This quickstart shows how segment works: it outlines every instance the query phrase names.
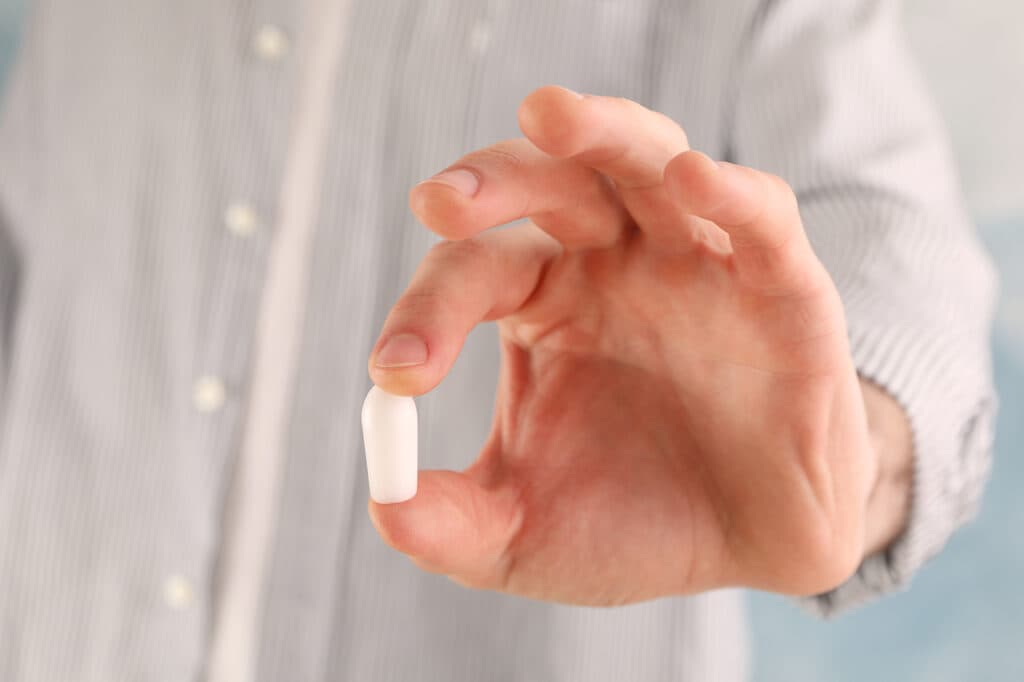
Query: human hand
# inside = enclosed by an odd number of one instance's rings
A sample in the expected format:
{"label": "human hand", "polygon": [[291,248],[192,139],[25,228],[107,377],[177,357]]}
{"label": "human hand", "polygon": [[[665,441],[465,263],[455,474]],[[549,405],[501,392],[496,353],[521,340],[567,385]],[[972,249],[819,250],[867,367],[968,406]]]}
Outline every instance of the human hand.
{"label": "human hand", "polygon": [[[388,317],[369,363],[372,380],[389,392],[416,396],[434,388],[452,366],[468,332],[481,321],[496,320],[501,334],[502,364],[491,435],[476,462],[464,472],[422,471],[416,498],[398,505],[370,505],[370,515],[384,539],[424,569],[445,574],[464,584],[558,602],[609,605],[738,585],[792,594],[814,594],[841,583],[859,564],[867,541],[866,508],[878,467],[837,290],[806,239],[793,193],[780,178],[690,152],[684,132],[671,120],[624,99],[580,96],[552,86],[530,94],[519,110],[524,137],[472,153],[410,192],[410,205],[421,221],[449,241],[434,247]],[[531,219],[522,226],[486,231],[519,218]]]}

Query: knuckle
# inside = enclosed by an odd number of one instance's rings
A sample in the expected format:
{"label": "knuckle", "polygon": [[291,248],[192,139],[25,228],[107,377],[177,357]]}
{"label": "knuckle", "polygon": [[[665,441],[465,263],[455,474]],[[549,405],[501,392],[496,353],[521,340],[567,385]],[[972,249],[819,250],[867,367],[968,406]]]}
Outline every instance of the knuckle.
{"label": "knuckle", "polygon": [[523,154],[512,142],[495,145],[472,152],[464,157],[458,165],[464,165],[476,167],[483,167],[500,171],[509,172],[521,167],[524,163]]}
{"label": "knuckle", "polygon": [[427,258],[433,265],[447,270],[456,269],[460,271],[473,270],[488,262],[490,257],[488,248],[478,238],[469,238],[464,240],[440,242],[431,247]]}
{"label": "knuckle", "polygon": [[425,284],[416,287],[404,293],[392,308],[392,316],[399,319],[413,319],[437,317],[444,308],[444,297],[441,291],[435,286]]}

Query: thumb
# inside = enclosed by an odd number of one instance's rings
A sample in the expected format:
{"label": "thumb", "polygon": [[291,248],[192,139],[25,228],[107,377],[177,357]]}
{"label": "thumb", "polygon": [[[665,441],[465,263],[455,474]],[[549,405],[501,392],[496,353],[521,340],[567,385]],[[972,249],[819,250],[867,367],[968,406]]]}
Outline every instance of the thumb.
{"label": "thumb", "polygon": [[382,505],[370,500],[368,512],[375,528],[387,544],[410,557],[418,566],[428,571],[447,575],[468,586],[499,590],[505,585],[510,564],[508,550],[521,525],[522,515],[517,495],[509,488],[485,488],[468,474],[449,471],[420,471],[417,496],[403,503]]}

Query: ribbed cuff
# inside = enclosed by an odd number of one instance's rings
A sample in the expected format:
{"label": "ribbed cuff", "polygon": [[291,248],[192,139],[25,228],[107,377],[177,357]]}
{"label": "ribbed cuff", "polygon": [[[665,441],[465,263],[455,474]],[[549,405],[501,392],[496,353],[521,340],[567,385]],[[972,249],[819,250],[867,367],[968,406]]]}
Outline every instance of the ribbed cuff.
{"label": "ribbed cuff", "polygon": [[908,324],[907,319],[879,319],[877,307],[870,313],[848,312],[853,358],[860,374],[888,391],[904,407],[913,433],[914,453],[914,480],[910,513],[906,529],[887,549],[864,560],[852,578],[830,592],[800,600],[801,606],[818,616],[829,617],[893,591],[904,589],[917,571],[941,550],[953,532],[975,515],[990,468],[996,399],[991,384],[987,348],[978,348],[979,340],[959,336],[956,330],[933,330],[932,334],[922,332],[923,325]]}

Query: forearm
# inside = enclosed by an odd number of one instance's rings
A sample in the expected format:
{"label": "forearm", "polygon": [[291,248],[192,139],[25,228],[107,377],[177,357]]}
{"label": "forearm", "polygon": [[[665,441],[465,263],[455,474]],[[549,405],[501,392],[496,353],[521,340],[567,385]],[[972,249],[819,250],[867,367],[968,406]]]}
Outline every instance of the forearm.
{"label": "forearm", "polygon": [[876,479],[869,497],[866,512],[864,556],[870,556],[883,550],[904,531],[909,514],[913,479],[913,446],[911,429],[905,412],[898,402],[883,389],[872,382],[862,379],[861,384],[873,448],[878,460]]}

